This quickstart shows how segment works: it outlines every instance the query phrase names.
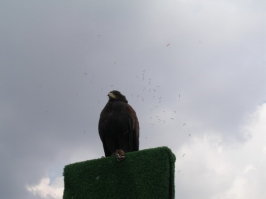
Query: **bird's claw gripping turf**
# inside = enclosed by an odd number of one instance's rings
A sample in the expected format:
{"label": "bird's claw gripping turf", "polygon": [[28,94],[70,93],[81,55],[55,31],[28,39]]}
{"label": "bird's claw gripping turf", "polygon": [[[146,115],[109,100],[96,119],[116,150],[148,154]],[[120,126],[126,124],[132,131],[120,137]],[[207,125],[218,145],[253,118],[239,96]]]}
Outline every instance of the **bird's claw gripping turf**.
{"label": "bird's claw gripping turf", "polygon": [[116,152],[112,154],[116,156],[117,161],[121,161],[125,159],[125,154],[123,150],[116,150]]}
{"label": "bird's claw gripping turf", "polygon": [[119,155],[121,154],[116,153],[116,157],[117,161],[121,161],[125,159],[125,156],[123,155]]}

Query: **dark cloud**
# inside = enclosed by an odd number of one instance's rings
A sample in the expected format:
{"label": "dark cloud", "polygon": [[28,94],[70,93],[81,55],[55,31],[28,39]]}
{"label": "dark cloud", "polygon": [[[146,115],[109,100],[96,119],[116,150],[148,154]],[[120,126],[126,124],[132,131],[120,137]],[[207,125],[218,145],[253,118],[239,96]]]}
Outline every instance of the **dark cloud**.
{"label": "dark cloud", "polygon": [[1,162],[0,193],[3,198],[38,198],[27,191],[25,187],[38,184],[43,177],[54,179],[62,175],[64,165],[71,162],[97,158],[103,155],[102,143],[99,138],[97,126],[100,112],[106,103],[108,92],[116,89],[122,92],[136,111],[140,122],[140,149],[166,145],[176,151],[192,137],[201,137],[210,132],[222,137],[223,143],[243,142],[248,138],[239,128],[245,121],[247,115],[254,111],[255,107],[265,101],[265,40],[264,35],[265,27],[260,24],[263,13],[255,4],[250,8],[245,3],[243,12],[239,3],[226,3],[168,2],[164,4],[149,1],[140,3],[94,1],[90,2],[25,2],[3,1],[0,10],[0,23],[1,27],[0,40],[1,117],[0,144]]}

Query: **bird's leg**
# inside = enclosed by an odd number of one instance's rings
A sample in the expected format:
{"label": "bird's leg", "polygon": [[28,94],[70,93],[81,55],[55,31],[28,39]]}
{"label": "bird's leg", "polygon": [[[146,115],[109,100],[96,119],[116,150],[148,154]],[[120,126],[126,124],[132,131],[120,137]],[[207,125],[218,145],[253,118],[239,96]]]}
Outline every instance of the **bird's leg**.
{"label": "bird's leg", "polygon": [[120,161],[125,159],[125,152],[123,150],[119,149],[117,149],[116,152],[113,153],[113,155],[115,155],[117,160]]}

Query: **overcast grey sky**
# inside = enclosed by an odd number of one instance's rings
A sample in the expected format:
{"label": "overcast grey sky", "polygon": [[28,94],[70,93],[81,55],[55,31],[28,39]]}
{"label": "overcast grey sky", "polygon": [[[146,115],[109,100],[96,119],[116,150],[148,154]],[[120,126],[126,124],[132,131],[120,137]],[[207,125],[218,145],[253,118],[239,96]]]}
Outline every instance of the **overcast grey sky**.
{"label": "overcast grey sky", "polygon": [[107,94],[112,90],[118,90],[126,96],[130,104],[135,110],[140,122],[140,149],[167,146],[176,154],[176,198],[189,199],[266,199],[266,192],[264,186],[266,182],[266,77],[266,2],[261,0],[212,1],[208,0],[153,1],[40,1],[10,1],[2,0],[0,4],[0,108],[1,112],[0,139],[0,198],[24,199],[62,199],[63,187],[63,167],[70,163],[98,158],[104,154],[97,127],[100,113],[107,101]]}

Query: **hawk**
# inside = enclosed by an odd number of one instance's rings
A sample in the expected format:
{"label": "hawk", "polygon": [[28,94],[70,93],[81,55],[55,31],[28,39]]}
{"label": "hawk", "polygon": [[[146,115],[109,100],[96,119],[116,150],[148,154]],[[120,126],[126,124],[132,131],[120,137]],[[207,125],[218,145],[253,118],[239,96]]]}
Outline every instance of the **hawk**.
{"label": "hawk", "polygon": [[125,96],[118,91],[114,90],[108,94],[109,99],[107,103],[101,112],[98,127],[99,134],[103,145],[104,152],[106,157],[108,156],[115,155],[117,158],[117,160],[122,160],[125,158],[124,153],[128,152],[137,151],[139,150],[139,124],[138,119],[136,113],[133,108],[129,105],[127,100]]}

